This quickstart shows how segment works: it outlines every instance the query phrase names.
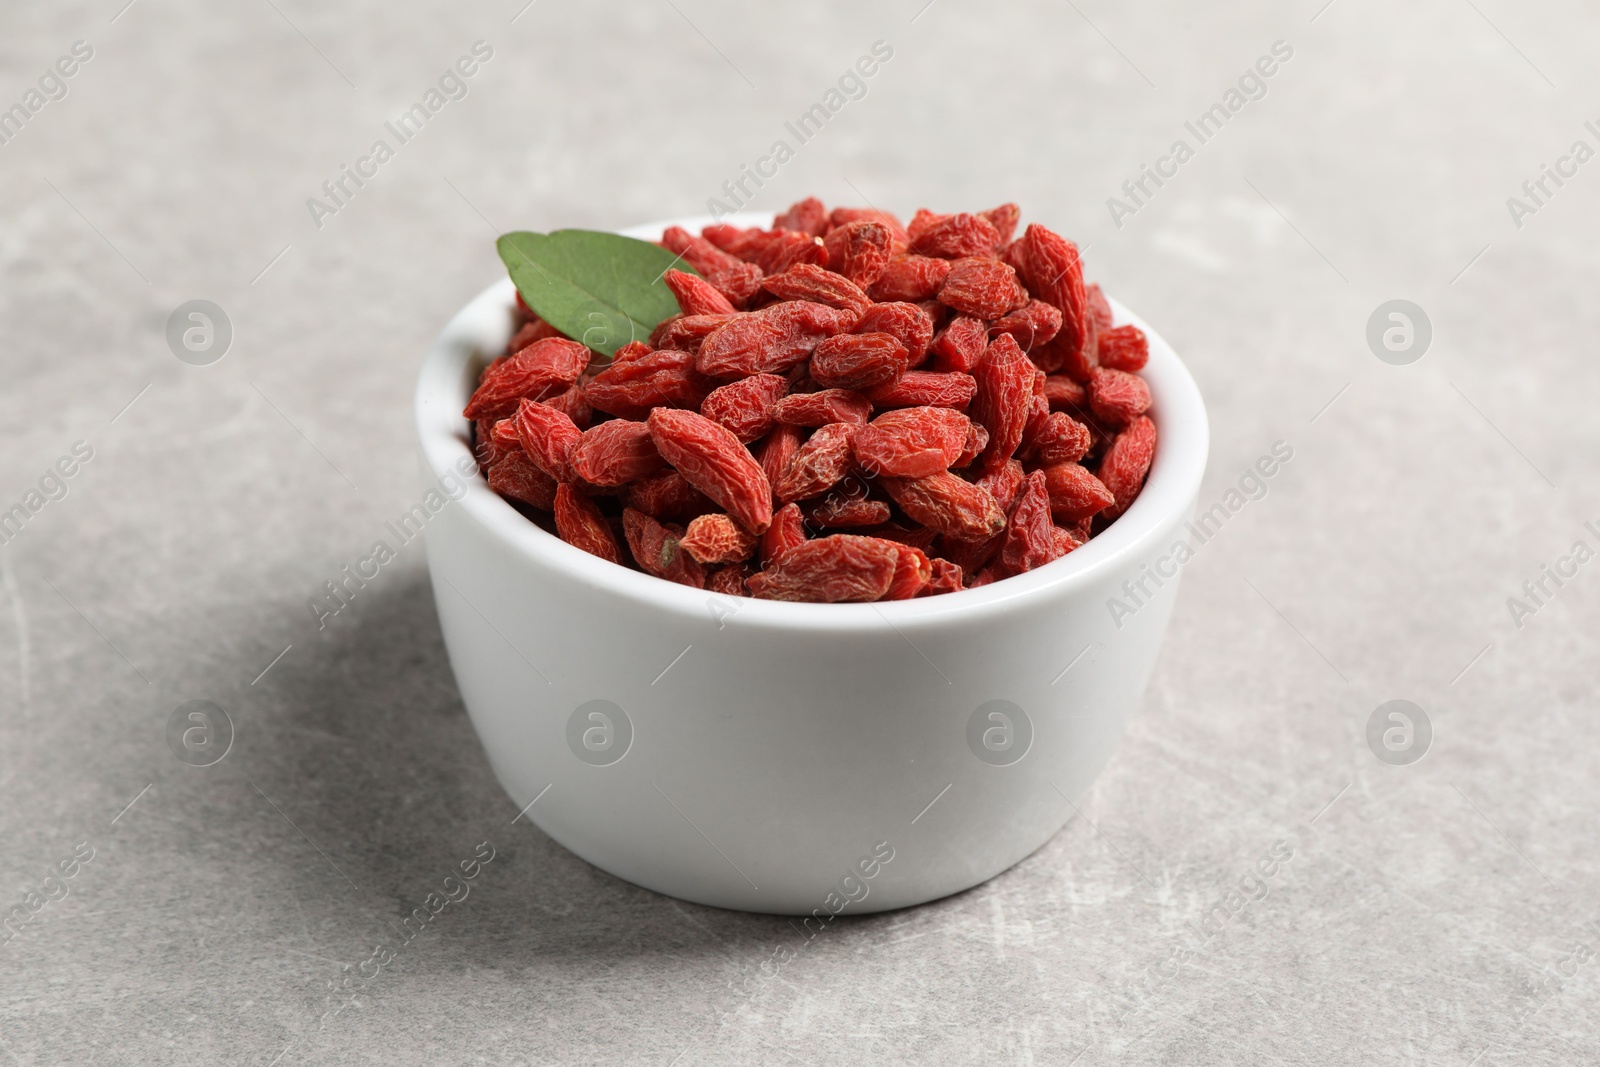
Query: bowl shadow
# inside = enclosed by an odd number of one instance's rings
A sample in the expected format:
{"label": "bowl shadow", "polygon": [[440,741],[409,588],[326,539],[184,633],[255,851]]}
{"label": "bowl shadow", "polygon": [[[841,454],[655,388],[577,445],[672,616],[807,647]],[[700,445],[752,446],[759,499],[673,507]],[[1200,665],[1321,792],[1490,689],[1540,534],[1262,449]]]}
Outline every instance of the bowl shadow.
{"label": "bowl shadow", "polygon": [[[637,887],[588,864],[521,817],[496,780],[455,686],[425,570],[415,566],[373,582],[323,631],[295,643],[295,658],[254,705],[241,729],[241,764],[351,884],[345,885],[329,870],[336,892],[300,905],[324,910],[314,925],[360,940],[388,925],[392,948],[428,948],[448,968],[489,968],[515,972],[563,961],[602,967],[644,957],[722,957],[735,974],[756,966],[779,944],[809,943],[797,920],[692,904]],[[401,942],[405,920],[486,842],[494,851],[462,901],[445,908],[413,941]],[[900,912],[841,917],[827,926],[835,937],[876,928]],[[255,862],[276,865],[282,857],[263,855]]]}

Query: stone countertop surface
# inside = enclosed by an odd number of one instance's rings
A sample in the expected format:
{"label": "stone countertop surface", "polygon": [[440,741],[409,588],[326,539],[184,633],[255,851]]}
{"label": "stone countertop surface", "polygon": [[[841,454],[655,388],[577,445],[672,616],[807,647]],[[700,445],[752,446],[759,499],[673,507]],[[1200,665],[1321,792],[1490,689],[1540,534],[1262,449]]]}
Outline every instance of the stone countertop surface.
{"label": "stone countertop surface", "polygon": [[[463,1063],[1568,1064],[1600,1062],[1600,732],[1595,713],[1600,511],[1596,282],[1600,279],[1600,88],[1592,61],[1600,15],[1568,0],[1528,8],[1496,1],[975,5],[948,0],[765,8],[697,0],[613,6],[482,0],[461,4],[73,0],[0,14],[0,108],[16,103],[0,155],[0,507],[38,505],[0,554],[0,912],[57,890],[0,949],[0,1063]],[[1091,276],[1160,329],[1190,365],[1209,403],[1214,439],[1201,507],[1221,502],[1278,441],[1294,455],[1189,563],[1155,676],[1117,754],[1060,834],[1017,867],[970,891],[917,909],[841,920],[809,942],[787,918],[730,913],[662,898],[593,869],[530,826],[494,781],[448,670],[420,547],[411,546],[322,631],[306,603],[420,495],[409,401],[421,353],[452,312],[501,273],[492,237],[509,228],[614,227],[703,212],[781,139],[793,149],[749,203],[772,211],[806,195],[897,210],[981,208],[1007,200],[1084,244]],[[189,767],[168,749],[168,719],[191,699],[226,708],[235,736],[220,763]],[[204,366],[176,359],[164,331],[174,308],[198,298],[220,306],[233,332],[225,357]],[[1424,759],[1386,764],[1366,740],[1375,708],[1412,700],[1432,725]],[[393,927],[485,840],[495,849],[471,893],[405,945]],[[1368,319],[1396,298],[1422,309],[1432,338],[1399,353],[1368,345]],[[465,57],[423,128],[402,140],[388,129]],[[830,117],[803,143],[785,127],[820,102]],[[893,54],[860,82],[841,78],[880,41]],[[323,191],[348,165],[370,174],[335,202]],[[1228,120],[1202,140],[1191,127],[1216,104]],[[374,980],[360,977],[378,944],[397,952]]]}

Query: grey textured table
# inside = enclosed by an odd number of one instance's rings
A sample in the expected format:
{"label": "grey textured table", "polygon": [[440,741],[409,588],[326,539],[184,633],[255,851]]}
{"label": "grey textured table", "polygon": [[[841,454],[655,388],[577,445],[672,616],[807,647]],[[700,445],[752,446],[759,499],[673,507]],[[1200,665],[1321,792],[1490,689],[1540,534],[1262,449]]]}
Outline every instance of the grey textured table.
{"label": "grey textured table", "polygon": [[[0,550],[0,911],[25,910],[0,952],[0,1063],[1286,1063],[1571,1064],[1600,1062],[1595,569],[1569,557],[1575,541],[1600,548],[1594,346],[1600,168],[1572,144],[1598,149],[1593,9],[1474,0],[1115,5],[835,4],[789,12],[685,0],[603,9],[518,1],[325,7],[292,0],[216,5],[106,1],[10,7],[0,18],[0,106],[21,103],[0,147],[0,507],[40,505]],[[1009,199],[1086,244],[1091,272],[1176,344],[1208,396],[1215,439],[1202,507],[1215,503],[1279,440],[1294,457],[1190,562],[1158,671],[1122,747],[1076,817],[1043,850],[987,885],[923,908],[842,922],[806,943],[789,921],[674,903],[594,870],[528,826],[492,779],[447,667],[417,545],[320,632],[306,603],[418,496],[409,400],[420,353],[452,311],[501,272],[491,242],[498,229],[620,225],[702,211],[881,39],[894,54],[753,199],[766,210],[814,192],[830,201],[974,209]],[[223,307],[235,334],[225,359],[200,367],[174,359],[163,330],[174,307],[200,297]],[[227,757],[205,769],[178,762],[166,743],[169,716],[188,700],[214,700],[236,728]],[[1368,349],[1368,316],[1396,297],[1425,308],[1434,335],[1420,361],[1390,366]],[[1424,708],[1433,732],[1425,759],[1382,763],[1366,741],[1374,708],[1402,697]],[[395,926],[486,840],[495,852],[469,892],[403,944]],[[414,136],[385,132],[480,39],[492,52]],[[1281,39],[1293,52],[1204,143],[1188,129]],[[1130,197],[1144,163],[1176,174]],[[1577,574],[1527,596],[1545,565]],[[345,164],[370,176],[328,197]],[[1180,138],[1193,156],[1160,164]]]}

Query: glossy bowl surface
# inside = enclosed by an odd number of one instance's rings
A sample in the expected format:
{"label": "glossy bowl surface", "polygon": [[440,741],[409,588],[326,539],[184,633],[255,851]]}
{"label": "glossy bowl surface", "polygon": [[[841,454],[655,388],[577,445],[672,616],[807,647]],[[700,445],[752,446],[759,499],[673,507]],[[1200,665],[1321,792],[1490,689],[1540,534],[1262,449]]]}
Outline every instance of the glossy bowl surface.
{"label": "glossy bowl surface", "polygon": [[[712,595],[617,566],[566,544],[525,519],[477,476],[461,411],[483,366],[503,349],[513,329],[513,286],[503,279],[463,308],[436,339],[420,372],[415,409],[424,479],[446,501],[427,523],[427,556],[442,629],[460,691],[495,773],[525,818],[588,862],[630,882],[683,899],[734,909],[824,917],[907,906],[969,888],[1009,868],[1052,837],[1110,757],[1153,669],[1178,584],[1177,574],[1155,579],[1146,571],[1183,538],[1206,462],[1209,429],[1199,390],[1173,350],[1146,324],[1113,302],[1118,322],[1135,322],[1150,336],[1149,382],[1160,439],[1146,487],[1125,514],[1089,543],[1046,567],[981,588],[917,600],[875,604],[792,604]],[[1114,617],[1109,598],[1131,603],[1123,582],[1143,583],[1135,612]],[[653,240],[670,221],[622,231]],[[735,216],[732,223],[770,225],[770,216]],[[675,220],[695,232],[710,219]]]}

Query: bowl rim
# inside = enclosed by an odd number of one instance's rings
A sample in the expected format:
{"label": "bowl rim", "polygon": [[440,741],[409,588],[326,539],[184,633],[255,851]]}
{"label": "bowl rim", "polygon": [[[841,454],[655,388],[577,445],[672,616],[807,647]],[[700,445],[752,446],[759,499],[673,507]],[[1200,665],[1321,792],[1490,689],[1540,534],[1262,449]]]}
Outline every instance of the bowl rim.
{"label": "bowl rim", "polygon": [[[432,344],[420,370],[414,397],[414,412],[424,466],[436,483],[452,477],[465,487],[452,504],[497,541],[507,553],[644,608],[733,627],[837,634],[881,630],[883,626],[913,631],[979,623],[998,614],[1067,595],[1092,584],[1151,549],[1177,518],[1187,518],[1196,500],[1207,461],[1209,428],[1203,400],[1194,378],[1164,338],[1113,298],[1115,322],[1137,324],[1149,338],[1149,361],[1143,373],[1152,393],[1151,417],[1159,428],[1157,449],[1143,490],[1125,513],[1080,548],[1040,568],[978,588],[911,600],[840,604],[798,603],[729,596],[678,584],[601,559],[563,541],[533,523],[487,486],[470,448],[471,423],[460,414],[470,394],[467,364],[497,356],[511,333],[514,286],[508,276],[487,287],[452,317]],[[668,226],[678,225],[695,232],[714,221],[746,226],[771,226],[772,214],[740,213],[715,220],[708,214],[644,224],[615,232],[652,241]],[[461,478],[464,459],[473,473]]]}

